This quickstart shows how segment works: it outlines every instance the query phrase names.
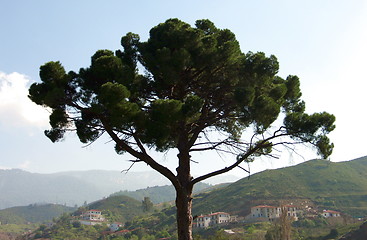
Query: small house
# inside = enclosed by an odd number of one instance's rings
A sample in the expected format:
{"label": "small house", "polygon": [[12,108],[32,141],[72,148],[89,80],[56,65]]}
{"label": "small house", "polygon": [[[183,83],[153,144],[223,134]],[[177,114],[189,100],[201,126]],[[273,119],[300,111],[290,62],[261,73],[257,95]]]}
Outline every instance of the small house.
{"label": "small house", "polygon": [[114,232],[118,231],[122,226],[123,228],[123,223],[115,222],[111,224],[110,225],[109,227],[110,231]]}
{"label": "small house", "polygon": [[323,210],[322,215],[322,216],[326,218],[333,217],[339,217],[341,216],[340,212],[329,210]]}

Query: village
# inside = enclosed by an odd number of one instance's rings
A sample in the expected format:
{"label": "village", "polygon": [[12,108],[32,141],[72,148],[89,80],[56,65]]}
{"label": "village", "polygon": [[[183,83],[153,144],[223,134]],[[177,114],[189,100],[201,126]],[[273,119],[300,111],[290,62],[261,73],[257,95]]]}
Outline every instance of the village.
{"label": "village", "polygon": [[[211,227],[219,227],[234,223],[241,223],[272,222],[277,221],[284,213],[288,219],[292,221],[297,221],[300,216],[311,219],[320,216],[327,218],[339,218],[342,216],[341,212],[330,210],[326,210],[318,211],[309,206],[298,206],[289,204],[291,205],[274,206],[266,205],[259,205],[251,207],[251,212],[246,216],[231,215],[230,213],[224,212],[217,212],[206,214],[202,214],[198,216],[194,216],[193,229],[205,229]],[[124,224],[120,222],[109,222],[103,215],[101,210],[92,209],[82,213],[81,215],[76,217],[73,221],[77,221],[84,225],[91,225],[106,224],[109,228],[110,232],[120,232],[124,233],[128,230],[123,230]]]}
{"label": "village", "polygon": [[337,211],[329,210],[323,210],[321,213],[308,206],[301,207],[293,205],[272,206],[266,205],[260,205],[251,207],[251,213],[244,217],[241,217],[224,212],[217,212],[204,215],[197,216],[194,221],[193,228],[207,228],[213,226],[226,225],[224,224],[239,222],[245,223],[266,222],[266,221],[273,222],[277,220],[285,213],[286,217],[292,221],[297,221],[300,216],[308,218],[314,218],[320,215],[325,218],[336,218],[341,217],[341,213]]}

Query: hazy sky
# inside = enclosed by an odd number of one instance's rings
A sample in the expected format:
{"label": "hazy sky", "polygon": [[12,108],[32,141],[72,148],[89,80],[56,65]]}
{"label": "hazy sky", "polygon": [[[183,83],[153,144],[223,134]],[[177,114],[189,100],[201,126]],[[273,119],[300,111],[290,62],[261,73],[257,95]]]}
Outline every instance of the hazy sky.
{"label": "hazy sky", "polygon": [[[122,170],[128,167],[129,156],[119,156],[115,154],[112,144],[105,138],[90,146],[85,147],[70,133],[64,142],[53,144],[43,135],[43,131],[48,128],[48,112],[29,101],[26,94],[31,83],[39,81],[38,71],[40,66],[49,61],[60,61],[67,71],[89,66],[91,56],[97,49],[108,49],[115,50],[120,48],[120,38],[128,32],[138,33],[142,40],[146,40],[150,29],[169,18],[178,18],[193,25],[196,19],[210,19],[220,28],[227,28],[234,32],[244,52],[255,52],[260,51],[277,56],[280,63],[280,76],[285,77],[290,74],[299,76],[307,113],[327,111],[336,115],[336,130],[329,136],[336,146],[330,161],[340,161],[349,160],[367,155],[365,137],[367,130],[364,124],[367,118],[365,103],[367,87],[367,0],[317,0],[297,1],[291,0],[247,1],[243,0],[231,1],[208,0],[166,1],[161,0],[147,1],[115,1],[71,0],[57,1],[41,0],[27,1],[14,0],[1,2],[0,8],[0,168],[20,168],[28,171],[45,173],[72,170],[105,169]],[[252,172],[295,164],[315,157],[314,151],[299,147],[298,154],[281,153],[278,160],[259,159],[251,165]],[[199,174],[230,163],[230,159],[221,158],[214,154],[203,154],[194,157],[202,163],[194,167],[194,174]],[[177,163],[173,153],[159,157],[159,162],[172,167]],[[143,164],[134,166],[134,171],[147,169]],[[234,174],[246,174],[237,170]]]}

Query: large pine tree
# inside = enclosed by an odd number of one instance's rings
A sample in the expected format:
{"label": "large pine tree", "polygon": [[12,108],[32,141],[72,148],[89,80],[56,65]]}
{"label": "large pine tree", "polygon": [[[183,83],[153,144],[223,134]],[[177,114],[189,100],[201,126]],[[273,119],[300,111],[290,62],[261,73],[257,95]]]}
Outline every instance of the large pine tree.
{"label": "large pine tree", "polygon": [[[30,87],[29,96],[35,103],[46,106],[52,109],[50,120],[51,129],[44,132],[54,143],[62,138],[67,130],[75,130],[82,144],[95,141],[103,134],[107,134],[114,141],[116,152],[120,154],[130,154],[135,158],[134,162],[144,162],[170,180],[177,192],[176,201],[179,239],[192,239],[192,191],[194,184],[210,177],[227,172],[245,162],[253,161],[255,157],[271,154],[272,149],[278,145],[301,143],[308,143],[316,147],[320,155],[325,158],[331,154],[333,147],[326,135],[334,129],[335,116],[324,112],[310,115],[305,112],[305,104],[301,99],[300,83],[297,76],[288,76],[285,80],[277,75],[279,66],[276,57],[272,55],[268,57],[263,53],[242,52],[234,34],[229,29],[218,29],[210,20],[198,20],[195,27],[176,19],[171,19],[151,29],[149,40],[141,42],[138,35],[129,32],[121,41],[123,49],[114,52],[107,50],[99,50],[92,56],[90,67],[81,69],[78,73],[72,71],[67,73],[59,62],[48,62],[40,68],[41,83],[35,83]],[[191,175],[192,152],[212,150],[221,151],[237,155],[232,163],[222,169],[194,178]],[[154,148],[158,151],[177,149],[178,165],[174,173],[148,154],[147,148]],[[272,125],[282,115],[284,124],[275,130]],[[242,138],[244,132],[251,133],[248,139]]]}

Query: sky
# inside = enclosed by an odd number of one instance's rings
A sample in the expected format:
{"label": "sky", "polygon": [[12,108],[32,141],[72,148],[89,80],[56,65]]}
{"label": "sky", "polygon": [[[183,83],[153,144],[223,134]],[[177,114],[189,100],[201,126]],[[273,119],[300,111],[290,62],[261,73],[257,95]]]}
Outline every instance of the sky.
{"label": "sky", "polygon": [[[48,1],[44,0],[26,1],[15,0],[1,2],[0,27],[0,169],[17,168],[32,172],[49,173],[65,171],[99,169],[121,171],[129,167],[129,156],[115,154],[113,145],[106,137],[89,146],[82,145],[73,133],[68,134],[64,142],[53,144],[42,132],[49,128],[47,110],[32,103],[27,97],[29,85],[39,81],[39,67],[49,61],[60,61],[67,71],[89,66],[91,57],[97,49],[121,50],[120,38],[130,31],[139,34],[143,41],[147,39],[151,28],[170,18],[178,18],[192,25],[199,19],[210,19],[218,28],[228,28],[235,34],[243,52],[264,52],[268,55],[273,54],[278,58],[280,65],[279,76],[296,75],[301,79],[302,98],[306,103],[306,111],[310,113],[326,111],[336,116],[336,129],[329,136],[335,147],[330,160],[334,162],[350,160],[367,155],[365,143],[367,113],[364,107],[367,88],[366,60],[367,54],[367,0],[310,0],[304,1],[282,0],[267,0],[252,1],[238,0],[166,1],[162,0],[148,1],[127,1],[109,0],[105,1],[83,0]],[[313,149],[302,146],[296,148],[297,154],[288,151],[278,152],[279,159],[260,158],[250,165],[251,173],[264,170],[294,165],[317,157]],[[193,167],[193,174],[198,175],[228,165],[232,160],[214,153],[195,155],[195,160],[201,162]],[[177,163],[174,153],[160,155],[153,153],[160,163],[173,169]],[[132,171],[150,170],[143,163],[133,167]],[[230,173],[240,177],[246,176],[245,172],[238,169]]]}

